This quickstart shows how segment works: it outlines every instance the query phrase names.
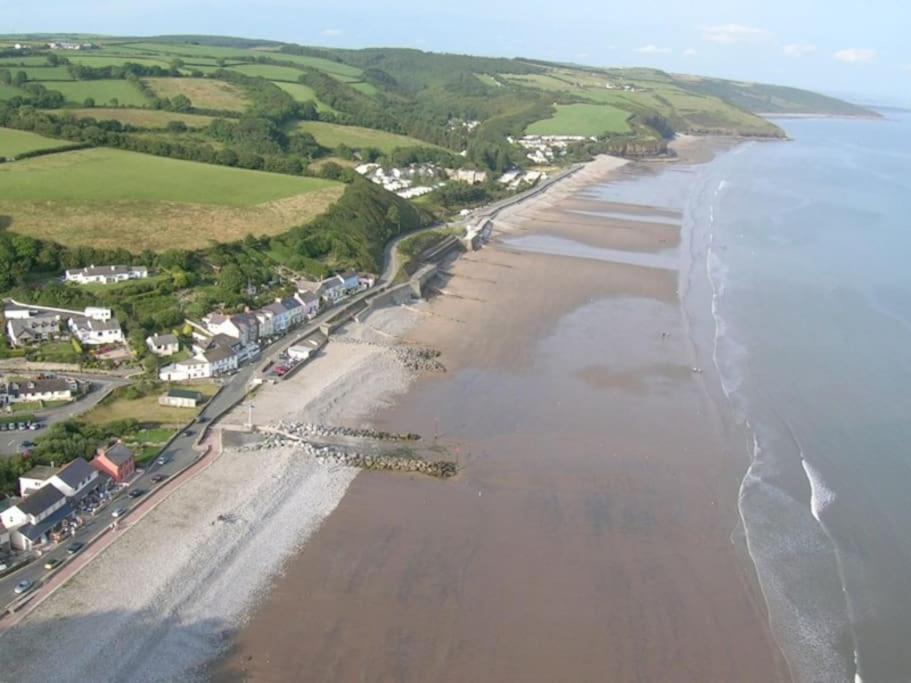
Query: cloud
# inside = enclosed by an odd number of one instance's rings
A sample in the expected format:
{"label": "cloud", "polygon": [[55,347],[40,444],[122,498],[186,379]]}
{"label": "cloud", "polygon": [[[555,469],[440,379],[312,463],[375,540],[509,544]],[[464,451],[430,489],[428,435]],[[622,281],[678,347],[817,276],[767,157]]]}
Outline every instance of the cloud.
{"label": "cloud", "polygon": [[332,37],[336,37],[342,35],[342,30],[335,28],[326,28],[321,32],[323,36]]}
{"label": "cloud", "polygon": [[661,47],[657,46],[653,44],[649,44],[635,49],[635,51],[639,53],[652,54],[666,54],[671,52],[671,48]]}
{"label": "cloud", "polygon": [[783,54],[788,57],[799,58],[805,55],[815,52],[817,48],[815,44],[788,44],[783,47]]}
{"label": "cloud", "polygon": [[686,48],[682,53],[683,56],[692,56],[698,53],[697,52],[694,48],[690,47],[692,48]]}
{"label": "cloud", "polygon": [[725,24],[727,25],[707,26],[701,27],[703,41],[711,42],[721,44],[731,44],[755,42],[765,38],[769,35],[765,30],[738,24]]}
{"label": "cloud", "polygon": [[866,63],[873,62],[876,58],[877,54],[875,50],[864,48],[846,48],[835,52],[832,58],[845,63]]}

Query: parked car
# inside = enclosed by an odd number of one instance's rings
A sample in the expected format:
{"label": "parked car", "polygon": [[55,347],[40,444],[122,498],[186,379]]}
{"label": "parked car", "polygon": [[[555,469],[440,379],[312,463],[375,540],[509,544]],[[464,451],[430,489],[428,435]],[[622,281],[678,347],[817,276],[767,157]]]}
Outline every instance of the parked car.
{"label": "parked car", "polygon": [[128,494],[129,497],[134,499],[139,497],[145,493],[146,492],[142,489],[136,488],[138,489],[132,489]]}
{"label": "parked car", "polygon": [[74,542],[67,547],[67,552],[70,556],[75,554],[84,547],[84,543],[80,542]]}
{"label": "parked car", "polygon": [[159,483],[168,477],[167,476],[167,475],[159,473],[155,474],[152,478],[153,483]]}
{"label": "parked car", "polygon": [[112,513],[112,518],[118,518],[126,514],[129,508],[123,507],[117,507]]}
{"label": "parked car", "polygon": [[19,582],[16,586],[14,590],[14,594],[20,595],[25,593],[31,589],[34,585],[34,580],[26,579]]}
{"label": "parked car", "polygon": [[156,464],[160,466],[164,466],[170,462],[170,457],[166,456],[161,456],[156,460]]}
{"label": "parked car", "polygon": [[44,563],[44,569],[49,570],[53,570],[62,563],[62,560],[56,558],[52,558]]}

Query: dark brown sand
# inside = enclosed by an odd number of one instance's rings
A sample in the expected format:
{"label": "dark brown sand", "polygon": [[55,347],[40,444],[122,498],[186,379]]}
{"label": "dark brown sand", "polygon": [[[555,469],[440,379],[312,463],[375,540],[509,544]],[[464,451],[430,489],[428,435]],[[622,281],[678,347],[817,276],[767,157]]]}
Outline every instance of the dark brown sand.
{"label": "dark brown sand", "polygon": [[[587,259],[518,252],[499,243],[462,259],[410,338],[442,348],[449,374],[423,379],[395,407],[376,417],[380,426],[440,435],[465,469],[452,481],[373,473],[360,474],[333,515],[295,559],[213,672],[216,679],[331,681],[786,681],[784,663],[769,633],[764,605],[733,537],[737,525],[736,494],[746,460],[710,390],[711,376],[691,371],[696,361],[683,328],[675,272]],[[630,248],[613,229],[599,232],[597,223],[570,221],[577,241],[609,249]],[[567,237],[558,224],[529,221],[512,230]],[[626,208],[606,203],[594,210],[631,213]]]}

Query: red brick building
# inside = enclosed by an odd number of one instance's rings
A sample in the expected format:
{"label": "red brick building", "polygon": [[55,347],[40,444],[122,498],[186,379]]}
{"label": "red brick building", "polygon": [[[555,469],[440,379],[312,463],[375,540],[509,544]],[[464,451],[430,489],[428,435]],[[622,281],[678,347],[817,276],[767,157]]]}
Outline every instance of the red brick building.
{"label": "red brick building", "polygon": [[95,469],[108,475],[116,482],[121,482],[129,478],[135,472],[135,460],[132,452],[120,440],[110,442],[107,446],[99,448],[96,455],[90,463]]}

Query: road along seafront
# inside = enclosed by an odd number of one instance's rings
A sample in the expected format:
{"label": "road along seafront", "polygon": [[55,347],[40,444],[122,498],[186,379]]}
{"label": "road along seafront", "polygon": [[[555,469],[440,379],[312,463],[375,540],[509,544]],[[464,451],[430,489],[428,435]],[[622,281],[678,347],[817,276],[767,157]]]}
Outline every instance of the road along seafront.
{"label": "road along seafront", "polygon": [[355,479],[338,508],[292,560],[233,641],[227,655],[206,672],[217,680],[284,680],[306,673],[305,680],[522,681],[783,681],[790,675],[769,630],[766,607],[738,538],[737,492],[749,459],[745,440],[731,419],[711,363],[712,316],[689,320],[680,284],[700,261],[691,251],[685,215],[689,193],[698,189],[701,162],[731,143],[682,141],[682,162],[625,164],[602,159],[600,172],[590,165],[543,195],[500,212],[490,245],[443,269],[437,296],[413,309],[419,321],[404,331],[404,342],[439,349],[448,373],[424,377],[373,416],[375,429],[433,434],[461,462],[461,475],[450,481],[363,473]]}

